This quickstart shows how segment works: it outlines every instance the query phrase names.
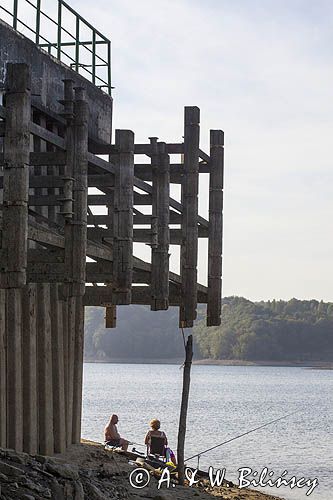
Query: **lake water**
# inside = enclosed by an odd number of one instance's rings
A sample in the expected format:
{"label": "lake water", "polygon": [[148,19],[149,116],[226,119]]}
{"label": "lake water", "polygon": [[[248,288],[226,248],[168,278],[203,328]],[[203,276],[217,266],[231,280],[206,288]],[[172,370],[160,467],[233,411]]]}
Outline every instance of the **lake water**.
{"label": "lake water", "polygon": [[[226,468],[226,477],[238,483],[238,468],[249,467],[260,473],[265,466],[274,472],[275,479],[287,469],[287,478],[293,477],[311,479],[318,478],[319,484],[310,497],[306,496],[307,487],[292,490],[288,487],[262,489],[289,500],[331,500],[333,496],[333,371],[291,367],[219,366],[193,365],[192,373],[186,443],[186,458],[281,416],[300,409],[298,413],[201,456],[199,468],[206,469],[211,465],[217,468]],[[103,441],[103,429],[111,413],[117,413],[119,417],[118,429],[123,436],[137,443],[142,443],[151,418],[159,418],[168,437],[171,448],[176,449],[179,412],[182,384],[182,371],[178,365],[153,364],[106,364],[84,363],[83,438]],[[188,463],[194,466],[198,463],[194,460]]]}

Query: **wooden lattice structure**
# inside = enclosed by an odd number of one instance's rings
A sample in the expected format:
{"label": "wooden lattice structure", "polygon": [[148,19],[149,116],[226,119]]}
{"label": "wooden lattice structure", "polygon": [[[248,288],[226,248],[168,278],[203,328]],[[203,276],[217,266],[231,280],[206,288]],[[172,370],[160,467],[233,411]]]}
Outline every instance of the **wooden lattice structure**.
{"label": "wooden lattice structure", "polygon": [[[154,311],[180,306],[180,326],[191,327],[196,317],[197,303],[207,304],[207,325],[220,325],[221,317],[223,155],[224,136],[221,130],[210,131],[210,154],[203,153],[199,143],[199,108],[185,107],[184,140],[180,143],[165,143],[152,138],[145,144],[136,144],[132,130],[116,130],[114,144],[96,137],[94,129],[96,111],[93,100],[86,98],[86,85],[75,86],[71,77],[55,83],[63,88],[60,110],[56,111],[31,92],[31,76],[35,69],[27,64],[7,61],[6,82],[0,113],[0,138],[2,142],[0,188],[1,203],[0,222],[0,445],[33,453],[50,454],[63,451],[71,444],[80,441],[84,323],[84,305],[106,307],[106,327],[116,326],[116,307],[126,304],[147,304]],[[208,287],[197,284],[198,238],[208,238]],[[200,173],[209,173],[209,221],[198,215],[198,190]],[[177,275],[169,270],[169,244],[181,246],[181,274]],[[151,247],[151,263],[133,256],[133,242],[143,242]],[[170,184],[181,185],[181,202],[170,198]],[[151,206],[151,215],[142,213],[141,206]],[[146,163],[138,163],[138,155],[145,155]],[[170,162],[170,155],[178,155],[178,163]],[[95,207],[103,207],[104,215],[98,214]],[[99,189],[92,195],[90,188]]]}

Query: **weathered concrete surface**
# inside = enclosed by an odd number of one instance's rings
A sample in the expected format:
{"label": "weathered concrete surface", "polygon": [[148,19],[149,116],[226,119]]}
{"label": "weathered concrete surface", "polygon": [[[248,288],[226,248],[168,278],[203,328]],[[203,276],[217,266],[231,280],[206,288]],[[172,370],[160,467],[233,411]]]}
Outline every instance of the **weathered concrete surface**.
{"label": "weathered concrete surface", "polygon": [[12,62],[25,63],[31,66],[32,70],[32,94],[35,96],[40,96],[41,103],[49,109],[59,113],[63,113],[63,107],[58,101],[63,99],[63,84],[62,79],[72,79],[74,82],[74,86],[82,86],[86,89],[90,115],[89,126],[89,137],[97,141],[111,142],[112,120],[112,98],[103,92],[83,77],[41,49],[37,47],[35,43],[14,30],[0,19],[0,87],[4,87],[6,62]]}

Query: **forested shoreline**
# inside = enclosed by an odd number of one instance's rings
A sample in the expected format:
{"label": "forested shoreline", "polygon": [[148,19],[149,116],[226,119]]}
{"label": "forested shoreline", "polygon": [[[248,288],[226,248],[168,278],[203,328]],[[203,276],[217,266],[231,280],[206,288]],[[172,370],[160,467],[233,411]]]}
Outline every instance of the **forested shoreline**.
{"label": "forested shoreline", "polygon": [[[195,359],[258,361],[263,360],[296,362],[313,361],[333,361],[333,303],[314,300],[309,301],[293,299],[286,301],[276,300],[264,302],[253,302],[241,297],[225,297],[222,303],[222,326],[206,328],[205,323],[205,310],[201,306],[198,311],[198,319],[193,329]],[[178,309],[172,307],[167,311],[151,312],[148,306],[118,306],[117,329],[105,329],[104,320],[105,309],[90,307],[86,308],[85,353],[85,359],[92,361],[133,361],[178,359],[184,356],[183,338],[178,327]]]}

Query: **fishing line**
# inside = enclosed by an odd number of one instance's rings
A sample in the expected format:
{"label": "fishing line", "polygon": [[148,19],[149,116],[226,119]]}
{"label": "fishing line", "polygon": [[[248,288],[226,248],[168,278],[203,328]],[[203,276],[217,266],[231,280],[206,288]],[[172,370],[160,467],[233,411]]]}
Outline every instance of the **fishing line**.
{"label": "fishing line", "polygon": [[234,437],[227,440],[219,444],[205,450],[186,459],[185,461],[187,461],[200,456],[219,447],[231,442],[235,440],[251,433],[255,431],[263,428],[274,423],[293,415],[300,412],[302,410],[296,410],[296,411],[273,420],[253,429]]}

